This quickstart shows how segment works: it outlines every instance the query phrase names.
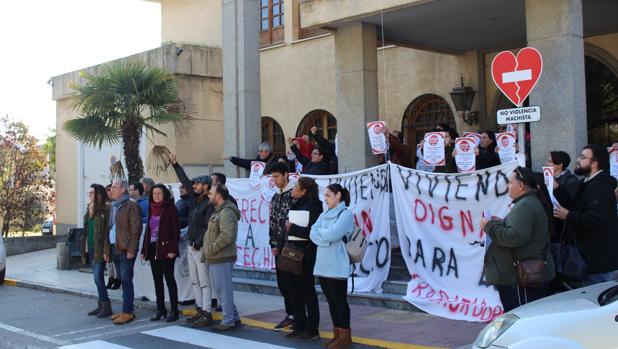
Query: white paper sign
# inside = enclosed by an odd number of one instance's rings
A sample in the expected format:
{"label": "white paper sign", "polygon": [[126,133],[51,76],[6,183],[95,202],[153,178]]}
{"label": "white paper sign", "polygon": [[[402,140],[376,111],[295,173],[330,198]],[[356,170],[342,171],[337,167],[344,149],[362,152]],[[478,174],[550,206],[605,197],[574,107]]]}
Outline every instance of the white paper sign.
{"label": "white paper sign", "polygon": [[373,154],[383,154],[387,152],[388,148],[385,135],[383,134],[386,124],[384,121],[376,121],[367,123],[367,128],[370,142],[372,149]]}
{"label": "white paper sign", "polygon": [[616,178],[618,178],[618,149],[617,149],[613,147],[608,147],[609,156],[610,164],[610,175]]}
{"label": "white paper sign", "polygon": [[288,213],[288,221],[291,223],[301,227],[307,227],[309,223],[309,211],[303,210],[289,210]]}
{"label": "white paper sign", "polygon": [[555,178],[554,177],[554,168],[551,166],[545,166],[542,168],[543,170],[544,181],[550,195],[551,196],[553,196],[553,187]]}
{"label": "white paper sign", "polygon": [[457,138],[455,142],[455,152],[456,150],[455,160],[457,168],[460,173],[470,172],[475,170],[475,164],[476,158],[475,151],[476,145],[474,139],[470,137],[464,137],[460,138]]}
{"label": "white paper sign", "polygon": [[265,168],[265,163],[263,162],[257,161],[253,161],[251,162],[250,173],[250,178],[249,176],[251,186],[255,187],[260,185],[260,179],[264,172]]}
{"label": "white paper sign", "polygon": [[498,133],[496,136],[496,142],[499,149],[499,157],[502,164],[510,162],[517,160],[515,145],[516,141],[516,135],[512,132],[505,132],[503,133]]}
{"label": "white paper sign", "polygon": [[471,132],[464,132],[463,136],[466,137],[473,138],[477,147],[480,145],[481,136],[482,135],[477,133]]}
{"label": "white paper sign", "polygon": [[391,172],[397,225],[402,254],[411,277],[404,298],[420,309],[431,314],[451,319],[481,322],[488,322],[502,314],[503,310],[498,293],[494,287],[484,282],[483,271],[486,235],[480,228],[480,221],[484,210],[491,209],[491,214],[498,217],[505,217],[510,199],[508,195],[508,178],[518,164],[510,163],[470,173],[457,175],[457,183],[443,175],[426,174],[418,175],[417,171],[391,164]]}
{"label": "white paper sign", "polygon": [[423,160],[425,165],[434,166],[445,166],[445,132],[431,132],[425,134],[424,138],[423,151]]}

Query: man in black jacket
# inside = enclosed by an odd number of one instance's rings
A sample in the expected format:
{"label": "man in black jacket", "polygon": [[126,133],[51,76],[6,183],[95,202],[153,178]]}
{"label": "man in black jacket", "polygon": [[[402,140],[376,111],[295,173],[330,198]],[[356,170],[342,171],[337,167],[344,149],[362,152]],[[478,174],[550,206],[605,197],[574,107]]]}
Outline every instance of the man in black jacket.
{"label": "man in black jacket", "polygon": [[180,197],[175,203],[178,212],[179,218],[180,228],[183,229],[188,226],[188,221],[189,211],[193,208],[195,198],[194,197],[185,186],[181,184],[179,188]]}
{"label": "man in black jacket", "polygon": [[295,155],[297,160],[303,165],[302,173],[309,175],[327,175],[331,173],[331,166],[328,161],[325,160],[325,154],[323,150],[319,147],[315,147],[312,151],[311,158],[307,158],[307,157],[303,155],[298,147],[298,142],[294,139],[288,139],[289,143],[292,144],[290,148]]}
{"label": "man in black jacket", "polygon": [[612,272],[618,269],[618,255],[615,250],[618,244],[616,201],[614,194],[617,182],[609,173],[609,154],[605,148],[597,145],[587,145],[577,158],[577,166],[574,173],[585,177],[578,189],[572,203],[565,207],[558,207],[554,209],[554,216],[565,221],[566,226],[565,232],[576,239],[577,245],[587,264],[587,274],[582,281],[584,286],[590,285],[611,280]]}
{"label": "man in black jacket", "polygon": [[336,147],[335,143],[330,141],[322,136],[319,132],[318,128],[314,125],[310,130],[309,136],[316,141],[319,147],[329,154],[331,158],[329,162],[330,168],[330,174],[338,174],[338,157],[336,153]]}
{"label": "man in black jacket", "polygon": [[174,154],[170,154],[170,161],[175,171],[178,178],[186,188],[192,187],[194,192],[195,200],[188,216],[188,229],[187,234],[189,245],[187,249],[187,253],[191,283],[194,290],[195,299],[197,310],[197,315],[186,320],[191,323],[193,327],[204,327],[212,324],[212,284],[210,278],[209,268],[207,263],[202,262],[202,251],[204,236],[208,228],[208,222],[214,211],[214,207],[210,204],[208,196],[212,185],[211,177],[206,175],[202,175],[195,177],[191,180],[188,178],[183,168],[178,163]]}
{"label": "man in black jacket", "polygon": [[[271,171],[272,178],[278,188],[278,191],[271,200],[271,211],[269,225],[269,243],[277,264],[286,239],[286,233],[285,224],[288,218],[288,212],[293,203],[293,199],[291,195],[294,185],[289,182],[289,176],[287,164],[278,162],[271,167]],[[291,299],[287,289],[283,271],[276,269],[277,283],[278,287],[284,299],[286,317],[273,329],[280,331],[292,325],[294,317]]]}
{"label": "man in black jacket", "polygon": [[232,162],[236,166],[250,170],[252,160],[253,161],[259,161],[265,163],[264,174],[270,174],[272,165],[277,162],[277,158],[274,156],[272,147],[269,143],[265,142],[259,145],[257,158],[253,159],[245,159],[233,156],[225,155],[223,157],[224,160],[228,160]]}

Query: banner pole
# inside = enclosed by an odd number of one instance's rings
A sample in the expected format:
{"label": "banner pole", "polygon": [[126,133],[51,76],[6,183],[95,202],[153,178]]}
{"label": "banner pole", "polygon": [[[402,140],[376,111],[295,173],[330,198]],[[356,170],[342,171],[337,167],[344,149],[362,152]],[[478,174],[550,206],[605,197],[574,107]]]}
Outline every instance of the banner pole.
{"label": "banner pole", "polygon": [[525,141],[525,123],[521,123],[517,124],[517,131],[518,135],[519,151],[526,156],[527,156],[526,152]]}

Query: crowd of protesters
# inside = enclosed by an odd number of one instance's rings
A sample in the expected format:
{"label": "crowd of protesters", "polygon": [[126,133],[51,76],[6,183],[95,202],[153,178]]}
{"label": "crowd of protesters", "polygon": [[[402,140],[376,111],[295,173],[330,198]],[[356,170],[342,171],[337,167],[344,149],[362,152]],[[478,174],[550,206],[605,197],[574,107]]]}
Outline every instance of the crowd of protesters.
{"label": "crowd of protesters", "polygon": [[[150,262],[156,296],[157,310],[151,320],[175,321],[179,319],[177,286],[174,279],[174,264],[180,253],[188,255],[190,279],[195,298],[196,315],[186,320],[194,327],[207,327],[222,331],[237,328],[240,320],[233,296],[232,272],[236,257],[236,240],[240,211],[225,185],[226,177],[221,173],[188,177],[174,155],[170,153],[170,161],[180,182],[180,196],[176,202],[168,188],[147,178],[135,183],[116,180],[107,188],[94,183],[88,192],[90,200],[84,218],[83,255],[91,261],[98,298],[97,308],[87,314],[99,317],[111,317],[115,324],[127,323],[135,319],[133,303],[133,267],[136,255]],[[508,180],[508,194],[512,200],[508,214],[504,218],[484,217],[480,225],[488,237],[484,267],[486,281],[497,288],[505,311],[562,290],[612,280],[612,272],[618,270],[618,257],[614,252],[618,242],[616,198],[618,194],[616,179],[610,175],[609,154],[606,147],[588,145],[582,149],[572,173],[568,168],[572,161],[566,152],[558,150],[548,153],[547,166],[553,166],[555,178],[552,189],[546,187],[543,175],[524,167],[517,167]],[[350,260],[345,246],[354,228],[353,214],[348,210],[350,193],[338,184],[330,184],[323,193],[324,206],[320,198],[316,181],[303,175],[294,183],[290,182],[289,174],[325,175],[338,173],[338,159],[335,143],[323,138],[314,126],[307,135],[288,139],[289,149],[286,155],[276,156],[270,143],[261,143],[256,159],[223,156],[237,166],[250,170],[252,161],[262,161],[278,190],[270,201],[269,242],[275,259],[277,285],[282,295],[285,313],[274,329],[278,331],[288,330],[286,337],[298,341],[318,340],[320,314],[315,286],[317,278],[328,303],[333,326],[333,339],[327,343],[327,348],[345,348],[352,345],[349,306],[347,300],[347,279],[351,272]],[[400,132],[384,129],[390,147],[388,160],[406,167],[418,167],[422,157],[423,141],[416,146],[417,153],[413,154]],[[500,165],[494,131],[481,131],[476,153],[476,170]],[[459,134],[447,125],[437,125],[433,131],[444,132],[445,165],[429,169],[439,173],[456,173],[454,143]],[[123,298],[122,312],[113,313],[106,289],[122,286]],[[574,262],[561,254],[566,246],[574,246],[579,257],[579,275],[564,269],[565,263]],[[222,321],[215,325],[211,314],[219,306],[224,315]],[[307,216],[307,223],[291,222],[292,212]],[[169,293],[170,311],[165,308],[164,279]],[[107,262],[110,279],[107,288],[102,276]],[[178,250],[181,238],[189,243],[186,251]],[[142,232],[144,237],[140,248],[139,243]]]}

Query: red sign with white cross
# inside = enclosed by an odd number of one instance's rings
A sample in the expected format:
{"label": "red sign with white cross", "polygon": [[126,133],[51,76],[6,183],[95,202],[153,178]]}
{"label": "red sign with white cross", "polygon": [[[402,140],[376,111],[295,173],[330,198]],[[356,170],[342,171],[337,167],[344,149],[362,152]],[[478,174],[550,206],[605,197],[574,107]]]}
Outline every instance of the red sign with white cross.
{"label": "red sign with white cross", "polygon": [[539,80],[542,72],[543,64],[542,56],[539,51],[531,47],[527,47],[520,50],[516,56],[510,51],[502,51],[492,61],[491,69],[493,81],[503,94],[514,104],[520,108]]}

